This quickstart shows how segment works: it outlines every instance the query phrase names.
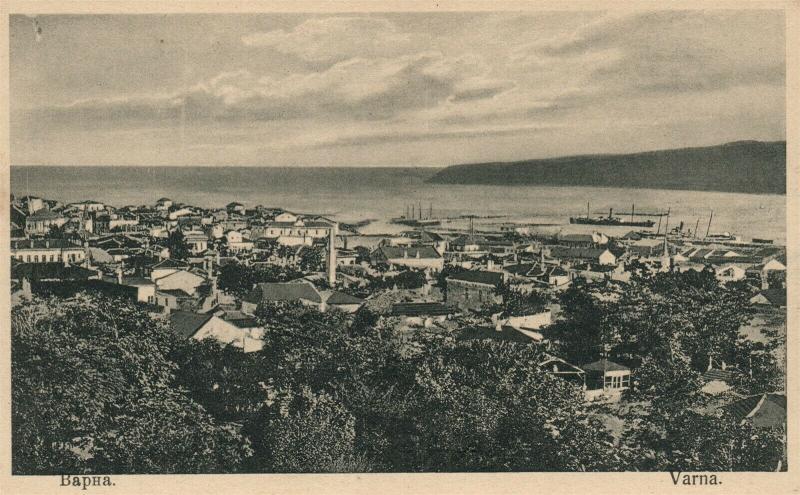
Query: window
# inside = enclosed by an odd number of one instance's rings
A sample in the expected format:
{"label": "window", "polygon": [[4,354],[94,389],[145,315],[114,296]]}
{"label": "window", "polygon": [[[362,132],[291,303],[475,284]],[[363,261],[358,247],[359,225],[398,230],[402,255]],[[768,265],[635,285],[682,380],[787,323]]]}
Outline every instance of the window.
{"label": "window", "polygon": [[34,262],[38,262],[39,261],[39,257],[38,255],[34,255],[33,258]]}
{"label": "window", "polygon": [[630,381],[630,375],[618,376],[610,376],[606,375],[604,378],[604,388],[609,389],[618,389],[622,388],[629,387]]}

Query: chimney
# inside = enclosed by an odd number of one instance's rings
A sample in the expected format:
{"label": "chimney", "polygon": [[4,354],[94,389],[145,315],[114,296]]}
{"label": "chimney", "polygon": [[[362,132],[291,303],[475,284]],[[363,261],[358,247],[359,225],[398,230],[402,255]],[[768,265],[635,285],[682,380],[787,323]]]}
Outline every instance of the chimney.
{"label": "chimney", "polygon": [[121,268],[118,268],[116,274],[117,272],[117,283],[120,285],[122,285],[123,281],[123,273]]}
{"label": "chimney", "polygon": [[336,251],[335,247],[336,229],[336,225],[335,223],[330,226],[329,230],[328,251],[328,262],[327,271],[328,283],[332,287],[336,284]]}

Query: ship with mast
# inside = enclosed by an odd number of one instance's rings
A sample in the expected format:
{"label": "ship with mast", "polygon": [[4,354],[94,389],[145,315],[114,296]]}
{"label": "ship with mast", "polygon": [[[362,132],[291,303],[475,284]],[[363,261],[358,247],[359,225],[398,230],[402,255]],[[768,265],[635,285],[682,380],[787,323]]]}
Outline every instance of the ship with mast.
{"label": "ship with mast", "polygon": [[391,223],[409,226],[412,227],[420,227],[437,226],[441,224],[440,220],[433,217],[433,208],[431,203],[427,212],[427,216],[423,219],[423,212],[422,203],[419,202],[416,209],[414,204],[406,205],[405,215],[390,219]]}
{"label": "ship with mast", "polygon": [[616,226],[641,227],[650,228],[654,226],[655,222],[651,220],[636,220],[636,216],[643,217],[664,216],[660,213],[639,213],[635,212],[635,205],[632,205],[629,221],[628,219],[613,215],[613,208],[609,209],[608,216],[600,216],[592,217],[590,214],[590,205],[587,201],[587,208],[585,216],[570,217],[570,224]]}

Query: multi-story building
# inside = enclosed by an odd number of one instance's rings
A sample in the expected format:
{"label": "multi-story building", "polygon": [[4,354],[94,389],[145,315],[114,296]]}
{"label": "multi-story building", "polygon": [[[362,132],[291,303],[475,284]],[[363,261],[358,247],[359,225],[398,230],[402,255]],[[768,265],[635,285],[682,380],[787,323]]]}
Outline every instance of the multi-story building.
{"label": "multi-story building", "polygon": [[62,239],[24,239],[24,240],[11,240],[11,258],[21,262],[30,263],[63,262],[79,263],[84,261],[85,257],[85,252],[82,246],[74,244],[69,241]]}

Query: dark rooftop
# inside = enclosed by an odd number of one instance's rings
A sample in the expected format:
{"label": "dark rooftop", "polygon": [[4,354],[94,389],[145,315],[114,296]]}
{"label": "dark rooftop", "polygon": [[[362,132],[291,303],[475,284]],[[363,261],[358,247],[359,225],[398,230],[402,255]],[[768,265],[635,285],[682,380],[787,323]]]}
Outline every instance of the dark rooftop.
{"label": "dark rooftop", "polygon": [[213,318],[214,314],[201,314],[183,311],[173,311],[169,317],[170,325],[177,334],[185,338],[190,338],[195,335],[200,328]]}
{"label": "dark rooftop", "polygon": [[449,276],[447,280],[456,280],[497,286],[502,284],[504,280],[503,278],[503,274],[499,272],[479,271],[463,271],[465,272],[456,273]]}
{"label": "dark rooftop", "polygon": [[612,371],[622,371],[629,370],[629,368],[625,366],[615,363],[606,359],[602,359],[597,361],[580,366],[580,368],[586,371],[597,371],[601,372]]}
{"label": "dark rooftop", "polygon": [[429,315],[432,316],[445,315],[455,313],[454,309],[438,302],[413,302],[409,303],[397,303],[392,306],[392,315],[411,316]]}

